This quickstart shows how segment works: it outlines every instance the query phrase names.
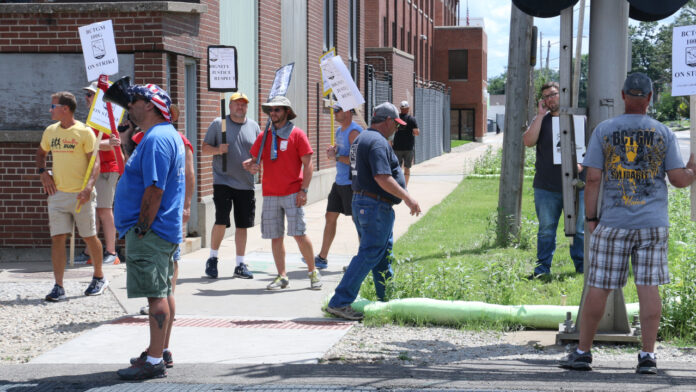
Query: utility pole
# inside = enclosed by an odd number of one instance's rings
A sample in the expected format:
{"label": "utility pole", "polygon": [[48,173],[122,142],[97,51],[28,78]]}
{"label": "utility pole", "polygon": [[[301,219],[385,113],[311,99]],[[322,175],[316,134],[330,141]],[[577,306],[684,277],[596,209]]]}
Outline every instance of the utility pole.
{"label": "utility pole", "polygon": [[581,56],[583,28],[584,20],[585,0],[580,0],[576,43],[575,52],[575,58],[573,70],[572,91],[572,108],[578,108],[579,104],[579,87],[581,68]]}
{"label": "utility pole", "polygon": [[508,69],[506,87],[506,109],[502,159],[499,192],[497,243],[504,245],[508,244],[510,238],[518,235],[520,226],[524,157],[525,149],[522,139],[522,135],[527,125],[527,106],[529,82],[532,29],[533,18],[520,10],[512,3],[509,43]]}
{"label": "utility pole", "polygon": [[539,71],[543,70],[542,69],[543,48],[543,35],[541,31],[539,31]]}
{"label": "utility pole", "polygon": [[545,65],[546,71],[549,71],[549,59],[550,49],[551,43],[549,39],[547,45],[546,63]]}

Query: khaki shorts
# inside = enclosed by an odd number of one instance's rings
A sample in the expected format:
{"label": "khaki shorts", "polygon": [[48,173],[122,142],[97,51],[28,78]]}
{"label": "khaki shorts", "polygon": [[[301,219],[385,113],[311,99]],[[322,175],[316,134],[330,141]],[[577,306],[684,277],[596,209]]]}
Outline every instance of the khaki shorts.
{"label": "khaki shorts", "polygon": [[113,208],[113,204],[115,192],[115,188],[119,178],[119,173],[115,172],[111,172],[107,173],[100,173],[97,178],[95,186],[96,192],[97,190],[96,208]]}
{"label": "khaki shorts", "polygon": [[75,212],[78,192],[73,193],[69,193],[58,191],[54,194],[48,197],[49,228],[51,237],[64,234],[71,233],[74,223],[78,230],[80,236],[84,238],[96,236],[95,210],[96,206],[96,192],[93,188],[90,201],[82,205],[80,213]]}
{"label": "khaki shorts", "polygon": [[303,207],[295,207],[297,192],[287,196],[264,196],[263,199],[261,229],[263,239],[272,239],[284,237],[284,229],[285,217],[287,217],[288,225],[287,236],[301,236],[305,234],[306,230],[306,224],[304,220],[304,211]]}
{"label": "khaki shorts", "polygon": [[130,229],[126,235],[127,294],[128,298],[146,297],[151,298],[164,298],[172,295],[172,280],[174,268],[173,263],[173,255],[178,246],[161,238],[150,229],[141,239]]}

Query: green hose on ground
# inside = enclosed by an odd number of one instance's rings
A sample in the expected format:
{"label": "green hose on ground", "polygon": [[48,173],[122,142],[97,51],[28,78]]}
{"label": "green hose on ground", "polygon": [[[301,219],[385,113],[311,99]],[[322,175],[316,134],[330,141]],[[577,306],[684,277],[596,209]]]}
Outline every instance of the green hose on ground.
{"label": "green hose on ground", "polygon": [[[571,312],[573,321],[577,316],[578,306],[532,305],[499,305],[480,302],[435,300],[428,298],[414,298],[398,299],[387,302],[374,302],[359,298],[352,305],[353,309],[371,316],[387,315],[406,321],[448,325],[459,324],[475,321],[482,321],[505,322],[540,329],[557,329],[559,324],[565,321],[567,312]],[[637,313],[639,308],[637,303],[625,304],[629,320]]]}

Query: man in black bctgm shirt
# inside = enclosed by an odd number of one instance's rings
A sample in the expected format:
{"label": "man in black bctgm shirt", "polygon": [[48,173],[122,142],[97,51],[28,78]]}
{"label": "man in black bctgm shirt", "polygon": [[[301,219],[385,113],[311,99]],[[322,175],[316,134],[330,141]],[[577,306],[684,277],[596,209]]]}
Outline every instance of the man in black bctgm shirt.
{"label": "man in black bctgm shirt", "polygon": [[414,158],[415,136],[419,136],[419,130],[415,117],[409,115],[409,103],[405,100],[401,102],[399,118],[406,124],[404,125],[400,125],[394,137],[393,144],[393,149],[398,159],[399,164],[402,168],[405,177],[406,187],[408,184],[410,175],[410,171]]}
{"label": "man in black bctgm shirt", "polygon": [[[561,165],[553,163],[553,153],[555,146],[552,128],[552,117],[558,117],[560,108],[559,85],[555,82],[547,82],[541,88],[541,99],[538,105],[538,113],[526,131],[523,135],[523,141],[526,147],[536,146],[536,152],[535,175],[533,183],[536,213],[539,223],[537,238],[537,264],[531,277],[547,275],[551,274],[551,265],[556,245],[556,233],[560,216],[563,209],[562,176]],[[576,230],[570,250],[570,255],[573,261],[576,272],[583,273],[584,247],[584,193],[581,189],[578,195],[578,205]],[[584,172],[579,175],[584,181]]]}

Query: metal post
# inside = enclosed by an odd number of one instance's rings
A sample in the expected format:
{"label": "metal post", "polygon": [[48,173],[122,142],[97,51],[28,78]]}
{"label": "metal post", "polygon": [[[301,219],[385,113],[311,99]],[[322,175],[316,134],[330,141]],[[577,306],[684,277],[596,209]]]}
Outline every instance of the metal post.
{"label": "metal post", "polygon": [[[592,0],[590,12],[590,41],[588,101],[588,130],[593,130],[601,121],[625,112],[620,89],[626,76],[626,61],[617,61],[617,58],[624,59],[627,48],[628,14],[629,6],[628,2],[609,0]],[[599,341],[612,341],[635,342],[641,337],[633,335],[628,320],[622,290],[614,290],[609,297],[594,340]],[[587,292],[587,284],[585,284],[574,331],[574,333],[557,333],[557,341],[578,340],[580,321]],[[589,233],[587,233],[585,242],[585,278],[587,278],[589,264]]]}
{"label": "metal post", "polygon": [[573,7],[568,7],[561,12],[560,40],[560,107],[559,124],[562,172],[562,184],[564,219],[564,230],[567,237],[575,236],[577,217],[577,197],[578,191],[576,187],[577,182],[577,169],[575,151],[575,135],[572,117],[573,113],[571,107],[571,73],[572,51],[573,11]]}

